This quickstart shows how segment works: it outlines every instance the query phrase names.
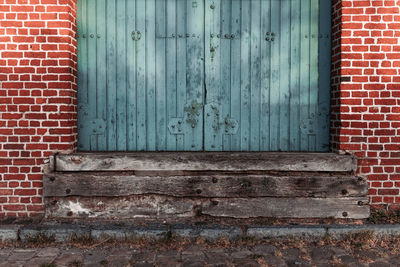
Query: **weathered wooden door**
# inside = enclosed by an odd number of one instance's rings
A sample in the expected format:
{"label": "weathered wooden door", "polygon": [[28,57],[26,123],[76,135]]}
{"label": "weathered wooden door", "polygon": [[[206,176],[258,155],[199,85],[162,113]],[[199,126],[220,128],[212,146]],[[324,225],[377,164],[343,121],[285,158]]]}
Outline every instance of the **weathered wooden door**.
{"label": "weathered wooden door", "polygon": [[78,11],[78,65],[79,149],[94,151],[182,151],[328,151],[329,133],[330,39],[330,17],[331,1],[321,0],[80,0]]}
{"label": "weathered wooden door", "polygon": [[79,149],[95,151],[120,151],[203,150],[203,145],[204,42],[204,6],[201,1],[171,0],[80,0],[78,8],[78,67]]}

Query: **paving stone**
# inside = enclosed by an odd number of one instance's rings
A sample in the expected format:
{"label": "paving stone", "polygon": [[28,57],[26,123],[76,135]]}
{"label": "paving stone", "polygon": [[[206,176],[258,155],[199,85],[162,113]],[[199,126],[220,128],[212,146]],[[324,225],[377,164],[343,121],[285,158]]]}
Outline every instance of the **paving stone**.
{"label": "paving stone", "polygon": [[8,258],[12,252],[14,250],[10,249],[1,249],[0,252],[0,263],[5,262]]}
{"label": "paving stone", "polygon": [[400,261],[400,255],[394,255],[396,256],[391,256],[387,259],[389,263],[394,264],[395,264],[399,265]]}
{"label": "paving stone", "polygon": [[27,261],[34,257],[36,255],[37,251],[38,250],[32,249],[15,249],[11,254],[8,259],[10,261]]}
{"label": "paving stone", "polygon": [[235,259],[233,262],[234,266],[247,267],[258,267],[261,265],[254,259]]}
{"label": "paving stone", "polygon": [[218,252],[216,253],[207,253],[205,254],[206,262],[210,264],[226,264],[230,262],[231,261],[229,256],[228,253],[224,253]]}
{"label": "paving stone", "polygon": [[254,254],[249,250],[247,249],[242,249],[231,253],[231,258],[236,259],[248,258],[249,257]]}
{"label": "paving stone", "polygon": [[330,246],[328,247],[332,252],[335,257],[345,256],[344,255],[348,254],[348,252],[344,249],[336,247]]}
{"label": "paving stone", "polygon": [[84,265],[86,265],[97,264],[99,267],[100,262],[106,260],[106,256],[109,254],[104,251],[98,250],[100,251],[92,251],[85,253],[83,261]]}
{"label": "paving stone", "polygon": [[175,250],[168,250],[166,251],[162,251],[158,253],[155,257],[155,261],[156,265],[161,266],[175,266],[179,265],[182,261],[181,256],[179,252]]}
{"label": "paving stone", "polygon": [[335,254],[329,247],[315,247],[317,248],[313,248],[310,255],[313,262],[317,263],[322,262],[327,262],[331,260]]}
{"label": "paving stone", "polygon": [[154,264],[147,262],[139,262],[141,263],[136,263],[132,265],[135,267],[154,267]]}
{"label": "paving stone", "polygon": [[57,267],[68,267],[72,264],[70,263],[83,263],[83,254],[74,252],[63,252],[62,254],[55,259],[55,261],[54,261]]}
{"label": "paving stone", "polygon": [[61,251],[57,248],[47,247],[49,248],[43,248],[39,250],[36,256],[41,257],[56,257],[60,252]]}
{"label": "paving stone", "polygon": [[296,260],[287,260],[286,263],[288,267],[310,267],[313,265],[311,264],[305,260],[303,259],[298,259]]}
{"label": "paving stone", "polygon": [[298,259],[302,256],[302,253],[300,249],[296,248],[288,248],[290,249],[281,250],[282,254],[283,254],[283,258],[286,260],[292,261],[296,261]]}
{"label": "paving stone", "polygon": [[349,265],[351,264],[358,263],[358,261],[352,256],[349,255],[345,255],[338,258],[343,262],[341,263]]}
{"label": "paving stone", "polygon": [[21,261],[15,262],[8,261],[6,262],[0,263],[0,267],[23,267],[25,263],[26,262]]}
{"label": "paving stone", "polygon": [[184,261],[182,264],[182,266],[189,267],[204,267],[205,264],[204,261]]}
{"label": "paving stone", "polygon": [[54,257],[36,257],[31,259],[24,264],[25,267],[39,266],[47,264],[53,263],[54,259]]}
{"label": "paving stone", "polygon": [[[371,263],[370,262],[369,267],[390,267],[395,266],[387,262],[380,261],[378,262]],[[400,262],[399,262],[396,264],[400,265]]]}
{"label": "paving stone", "polygon": [[287,265],[284,260],[280,257],[276,256],[267,256],[262,259],[264,263],[268,264],[268,266],[281,267],[287,267]]}
{"label": "paving stone", "polygon": [[269,245],[256,245],[253,250],[256,255],[275,255],[278,250],[275,246]]}
{"label": "paving stone", "polygon": [[118,267],[127,267],[131,266],[130,260],[129,257],[125,258],[121,258],[120,256],[114,256],[114,255],[106,258],[106,259],[109,263],[108,267],[109,266]]}
{"label": "paving stone", "polygon": [[130,262],[135,263],[142,263],[147,262],[154,261],[155,254],[153,252],[149,251],[136,251],[131,255],[131,259]]}

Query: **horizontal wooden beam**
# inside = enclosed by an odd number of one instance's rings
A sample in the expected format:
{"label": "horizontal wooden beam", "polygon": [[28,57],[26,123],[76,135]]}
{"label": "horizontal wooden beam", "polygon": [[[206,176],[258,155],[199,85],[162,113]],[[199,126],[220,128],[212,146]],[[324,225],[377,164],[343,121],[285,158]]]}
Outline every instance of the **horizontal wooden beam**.
{"label": "horizontal wooden beam", "polygon": [[260,217],[293,218],[345,218],[360,219],[369,217],[369,206],[364,204],[368,202],[368,198],[254,198],[250,199],[244,198],[240,198],[228,199],[223,198],[219,199],[213,199],[212,205],[205,206],[202,210],[202,214],[219,217],[247,218]]}
{"label": "horizontal wooden beam", "polygon": [[259,217],[272,218],[337,218],[360,219],[369,217],[368,199],[364,197],[344,198],[179,198],[157,195],[143,195],[139,196],[117,197],[57,197],[45,198],[46,212],[47,218],[86,218],[109,219],[133,219],[137,218],[152,219],[160,219],[192,218],[202,216],[242,218],[254,218]]}
{"label": "horizontal wooden beam", "polygon": [[45,175],[43,192],[45,196],[127,196],[132,195],[155,194],[183,197],[187,196],[204,197],[316,197],[336,197],[365,196],[368,190],[367,183],[364,179],[353,176],[329,176],[325,175],[283,176],[259,175],[233,175],[177,176],[162,177],[156,176],[114,175],[110,173],[97,174],[81,172],[77,173],[54,173],[50,175]]}
{"label": "horizontal wooden beam", "polygon": [[294,171],[305,172],[309,171],[316,172],[351,172],[355,170],[356,164],[354,157],[347,155],[341,155],[330,153],[286,153],[264,152],[247,153],[231,152],[203,152],[199,153],[193,152],[138,152],[136,153],[79,153],[68,155],[58,154],[55,159],[55,170],[58,171]]}

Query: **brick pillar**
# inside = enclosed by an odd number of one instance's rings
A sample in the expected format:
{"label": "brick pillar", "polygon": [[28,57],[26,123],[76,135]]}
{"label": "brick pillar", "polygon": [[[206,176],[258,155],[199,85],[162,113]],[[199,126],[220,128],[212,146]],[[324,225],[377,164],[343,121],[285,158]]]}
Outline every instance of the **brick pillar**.
{"label": "brick pillar", "polygon": [[368,178],[370,187],[369,192],[372,204],[379,206],[385,205],[391,208],[398,208],[400,201],[400,68],[400,18],[399,11],[400,1],[388,0],[342,0],[334,2],[334,44],[332,82],[332,105],[331,144],[334,151],[348,152],[356,155],[359,160],[358,174]]}
{"label": "brick pillar", "polygon": [[0,49],[1,53],[0,66],[0,216],[6,216],[17,217],[43,214],[42,187],[42,164],[49,155],[55,152],[67,152],[75,150],[77,141],[76,74],[76,0],[0,0]]}

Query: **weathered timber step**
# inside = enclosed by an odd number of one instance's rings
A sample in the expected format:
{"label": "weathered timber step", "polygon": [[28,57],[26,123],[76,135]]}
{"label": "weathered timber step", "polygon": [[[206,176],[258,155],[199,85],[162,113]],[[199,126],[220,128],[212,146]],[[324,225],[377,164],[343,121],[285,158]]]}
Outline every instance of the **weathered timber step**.
{"label": "weathered timber step", "polygon": [[78,153],[70,155],[55,155],[52,160],[53,172],[45,174],[43,189],[46,206],[46,216],[50,218],[63,218],[90,217],[102,219],[167,218],[190,218],[202,216],[242,218],[268,217],[283,218],[344,218],[357,219],[369,217],[369,209],[367,195],[367,181],[353,175],[356,167],[356,161],[352,156],[323,153],[235,153],[210,152],[204,153],[181,152],[177,153]]}
{"label": "weathered timber step", "polygon": [[249,153],[241,152],[137,152],[133,153],[78,153],[67,155],[58,154],[54,157],[52,166],[54,171],[62,171],[66,172],[79,171],[200,171],[204,170],[211,171],[288,171],[311,172],[354,172],[356,168],[356,161],[354,157],[349,155],[341,155],[330,153],[304,153],[260,152]]}
{"label": "weathered timber step", "polygon": [[177,197],[279,197],[359,197],[367,195],[367,183],[363,178],[347,175],[329,176],[325,174],[293,176],[249,175],[208,175],[186,176],[171,176],[167,177],[151,176],[124,175],[107,173],[95,174],[88,172],[75,172],[73,173],[53,173],[45,175],[43,193],[45,197],[86,196],[122,196],[152,194],[165,195]]}
{"label": "weathered timber step", "polygon": [[115,197],[52,197],[45,198],[46,212],[46,218],[69,218],[73,219],[78,218],[116,219],[120,220],[140,218],[147,219],[192,218],[202,216],[242,218],[268,217],[273,218],[337,218],[360,219],[367,218],[369,214],[368,198],[362,197],[338,198],[276,198],[272,197],[254,198],[187,198],[156,195],[135,195],[137,196]]}

